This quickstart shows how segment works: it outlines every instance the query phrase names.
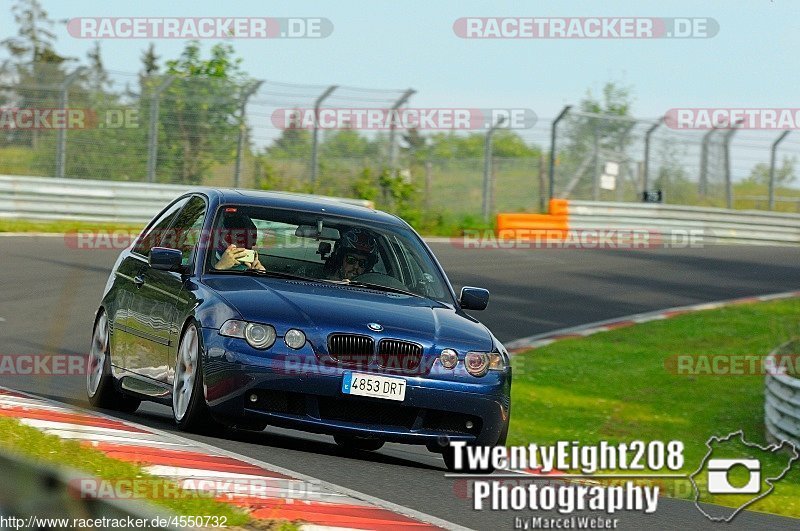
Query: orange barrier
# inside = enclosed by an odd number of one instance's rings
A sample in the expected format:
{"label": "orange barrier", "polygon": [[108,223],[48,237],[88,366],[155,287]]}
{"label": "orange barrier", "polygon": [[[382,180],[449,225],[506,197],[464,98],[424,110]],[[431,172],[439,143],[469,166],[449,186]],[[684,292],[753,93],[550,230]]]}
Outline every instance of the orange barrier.
{"label": "orange barrier", "polygon": [[568,199],[550,199],[548,214],[502,213],[497,215],[496,231],[498,239],[521,240],[550,240],[561,241],[565,239],[568,231]]}

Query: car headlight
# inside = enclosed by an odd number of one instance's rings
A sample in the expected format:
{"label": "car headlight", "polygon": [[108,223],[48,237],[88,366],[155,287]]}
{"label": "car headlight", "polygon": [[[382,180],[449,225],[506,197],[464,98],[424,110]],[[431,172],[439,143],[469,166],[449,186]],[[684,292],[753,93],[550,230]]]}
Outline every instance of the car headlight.
{"label": "car headlight", "polygon": [[503,370],[506,366],[503,356],[497,352],[485,353],[487,352],[469,352],[465,357],[465,365],[468,372],[474,376],[479,377],[484,375],[490,370]]}
{"label": "car headlight", "polygon": [[273,326],[253,323],[248,323],[245,327],[245,331],[244,332],[246,341],[253,347],[257,349],[265,349],[270,347],[275,342],[276,336],[276,332]]}
{"label": "car headlight", "polygon": [[451,349],[444,349],[440,354],[439,358],[440,362],[444,368],[449,369],[454,369],[458,362],[458,355],[456,351]]}
{"label": "car headlight", "polygon": [[253,348],[260,349],[266,349],[273,345],[277,336],[274,327],[269,325],[233,320],[228,320],[220,329],[220,335],[245,339]]}
{"label": "car headlight", "polygon": [[300,330],[296,329],[291,329],[286,332],[284,339],[284,343],[291,348],[296,350],[301,348],[305,345],[306,341],[306,337],[304,333]]}

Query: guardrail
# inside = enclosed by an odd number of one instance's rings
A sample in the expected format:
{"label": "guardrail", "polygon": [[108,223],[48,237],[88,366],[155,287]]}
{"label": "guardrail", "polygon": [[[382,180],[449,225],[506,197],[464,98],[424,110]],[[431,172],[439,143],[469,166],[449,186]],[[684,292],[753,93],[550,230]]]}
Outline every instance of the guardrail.
{"label": "guardrail", "polygon": [[509,239],[568,239],[572,231],[635,231],[659,233],[666,242],[670,238],[684,241],[688,235],[693,242],[700,244],[713,243],[731,243],[777,245],[800,245],[800,215],[750,210],[734,210],[718,208],[671,205],[650,203],[609,202],[551,199],[549,214],[498,214],[497,223],[498,237]]}
{"label": "guardrail", "polygon": [[569,229],[623,229],[660,231],[665,235],[675,231],[698,231],[704,241],[718,241],[726,243],[764,244],[800,244],[800,215],[750,210],[734,210],[719,208],[684,206],[647,203],[632,203],[577,201],[568,201]]}
{"label": "guardrail", "polygon": [[[767,360],[767,368],[771,367],[775,370],[768,370],[765,379],[765,419],[766,435],[770,442],[777,443],[788,441],[800,450],[800,380],[796,377],[786,374],[785,368],[775,358],[781,354],[796,354],[799,350],[797,341],[783,344],[770,354]],[[795,359],[793,355],[790,359]]]}
{"label": "guardrail", "polygon": [[[107,520],[126,521],[130,518],[139,522],[138,529],[178,530],[171,524],[172,514],[134,499],[101,499],[80,491],[81,481],[97,481],[90,477],[76,472],[47,467],[5,452],[0,454],[0,468],[3,472],[3,480],[0,484],[0,514],[5,520],[4,529],[40,529],[75,528],[73,520],[92,520],[96,522],[103,518]],[[16,518],[16,525],[10,522],[10,518]],[[114,525],[107,523],[107,528]]]}
{"label": "guardrail", "polygon": [[[170,201],[193,188],[189,186],[143,183],[14,176],[0,175],[0,218],[43,220],[66,220],[106,222],[141,223],[147,222]],[[345,203],[374,208],[374,204],[367,200],[320,196],[310,196],[340,201]]]}

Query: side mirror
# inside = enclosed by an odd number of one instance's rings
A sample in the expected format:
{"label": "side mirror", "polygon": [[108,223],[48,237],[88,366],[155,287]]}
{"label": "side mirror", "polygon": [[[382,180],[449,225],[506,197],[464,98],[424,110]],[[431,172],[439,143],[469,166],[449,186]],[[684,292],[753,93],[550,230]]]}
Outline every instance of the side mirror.
{"label": "side mirror", "polygon": [[153,247],[150,252],[148,261],[151,268],[164,271],[183,272],[182,259],[182,253],[180,250],[161,247]]}
{"label": "side mirror", "polygon": [[462,309],[479,311],[483,310],[487,307],[489,299],[489,291],[485,289],[474,287],[463,287],[461,291],[460,300],[460,305]]}

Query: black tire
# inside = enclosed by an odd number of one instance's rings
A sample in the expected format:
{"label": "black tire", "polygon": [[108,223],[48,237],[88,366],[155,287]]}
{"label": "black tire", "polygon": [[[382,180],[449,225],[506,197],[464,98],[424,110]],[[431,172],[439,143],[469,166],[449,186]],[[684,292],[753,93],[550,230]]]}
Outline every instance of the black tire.
{"label": "black tire", "polygon": [[[490,465],[489,467],[472,469],[468,468],[464,468],[460,470],[456,470],[455,465],[455,453],[453,449],[449,444],[443,447],[438,443],[428,443],[428,449],[433,452],[441,453],[448,471],[471,474],[482,474],[487,475],[494,472],[495,468]],[[499,434],[498,439],[494,446],[505,446],[507,438],[509,422],[507,422]]]}
{"label": "black tire", "polygon": [[496,469],[491,464],[485,468],[469,468],[467,463],[462,463],[468,466],[461,469],[456,469],[455,464],[455,452],[452,446],[447,446],[442,451],[442,457],[447,468],[450,472],[470,474],[476,474],[487,475],[492,473]]}
{"label": "black tire", "polygon": [[[142,400],[127,395],[119,391],[111,370],[110,345],[108,331],[108,323],[105,311],[101,310],[95,322],[92,337],[92,344],[87,365],[87,397],[90,405],[96,408],[108,409],[126,413],[134,413],[138,408]],[[97,340],[102,340],[102,345],[98,344]],[[103,330],[98,330],[98,327],[103,327]],[[102,334],[102,339],[97,335]]]}
{"label": "black tire", "polygon": [[[224,427],[213,418],[204,397],[203,385],[202,344],[202,337],[199,332],[199,328],[194,321],[189,321],[184,327],[176,356],[176,363],[173,388],[173,417],[178,429],[189,432],[207,434],[217,434],[224,431]],[[179,365],[183,362],[181,357],[184,352],[184,346],[188,349],[194,348],[194,364],[184,363],[184,367],[191,364],[194,375],[189,386],[179,388],[179,383],[184,383],[183,379],[179,380]],[[178,405],[176,394],[180,392],[188,392],[190,396],[181,398],[189,401],[184,410],[182,404]],[[187,341],[194,342],[187,345]]]}
{"label": "black tire", "polygon": [[426,443],[426,447],[430,452],[440,454],[444,452],[445,448],[449,446],[449,437],[443,436],[439,436],[436,440]]}
{"label": "black tire", "polygon": [[337,445],[349,451],[376,451],[385,445],[385,441],[378,439],[360,437],[343,435],[335,435],[334,439]]}

